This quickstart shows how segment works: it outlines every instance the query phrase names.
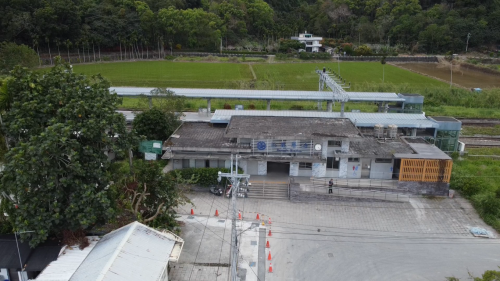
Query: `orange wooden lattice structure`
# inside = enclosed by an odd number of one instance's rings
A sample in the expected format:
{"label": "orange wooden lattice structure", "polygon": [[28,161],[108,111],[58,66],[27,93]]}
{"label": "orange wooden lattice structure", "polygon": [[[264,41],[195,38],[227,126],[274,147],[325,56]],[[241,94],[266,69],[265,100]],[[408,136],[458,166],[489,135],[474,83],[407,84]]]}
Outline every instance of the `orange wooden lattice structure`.
{"label": "orange wooden lattice structure", "polygon": [[422,159],[401,159],[401,163],[399,179],[401,181],[429,182],[442,182],[449,183],[451,174],[452,166],[452,160],[444,160]]}

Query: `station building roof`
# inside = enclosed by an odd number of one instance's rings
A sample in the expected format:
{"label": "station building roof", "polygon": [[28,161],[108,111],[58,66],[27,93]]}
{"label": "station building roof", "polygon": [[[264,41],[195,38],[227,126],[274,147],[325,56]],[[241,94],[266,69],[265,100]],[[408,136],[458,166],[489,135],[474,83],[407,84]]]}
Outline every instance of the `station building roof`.
{"label": "station building roof", "polygon": [[[361,113],[345,112],[343,117],[350,119],[353,124],[358,127],[372,127],[377,124],[380,124],[386,127],[389,125],[397,125],[398,127],[409,128],[438,128],[439,124],[436,122],[427,118],[424,114],[389,113]],[[285,110],[281,111],[271,110],[216,110],[211,119],[211,123],[229,123],[232,116],[236,116],[289,117],[304,117],[327,118],[340,118],[340,112],[308,111],[293,111]]]}
{"label": "station building roof", "polygon": [[233,116],[230,121],[227,127],[225,136],[231,138],[254,138],[277,139],[292,139],[303,140],[327,138],[361,138],[360,132],[349,119],[343,118],[337,118],[333,119],[308,117],[286,117],[264,116]]}
{"label": "station building roof", "polygon": [[222,127],[217,127],[210,123],[206,122],[184,122],[170,137],[164,144],[164,150],[169,147],[175,149],[190,151],[201,151],[199,150],[207,151],[209,150],[233,152],[242,151],[240,152],[250,151],[250,147],[230,141],[232,140],[224,135],[226,128]]}

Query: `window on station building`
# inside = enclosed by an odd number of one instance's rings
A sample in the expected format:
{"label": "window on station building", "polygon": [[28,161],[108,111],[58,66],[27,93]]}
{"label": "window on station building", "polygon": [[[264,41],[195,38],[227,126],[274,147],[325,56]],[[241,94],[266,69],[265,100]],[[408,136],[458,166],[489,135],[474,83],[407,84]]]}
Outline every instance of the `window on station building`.
{"label": "window on station building", "polygon": [[182,159],[182,168],[189,168],[190,166],[189,161],[190,163],[189,159]]}
{"label": "window on station building", "polygon": [[332,169],[339,169],[339,165],[340,161],[335,159],[339,159],[340,158],[332,157],[327,157],[327,168]]}
{"label": "window on station building", "polygon": [[299,163],[299,169],[302,170],[311,170],[312,168],[312,163],[300,162]]}
{"label": "window on station building", "polygon": [[328,147],[341,147],[341,141],[337,141],[332,140],[328,141]]}
{"label": "window on station building", "polygon": [[348,158],[348,162],[358,162],[361,160],[358,158]]}
{"label": "window on station building", "polygon": [[390,159],[380,158],[376,158],[375,161],[375,163],[392,163],[392,159],[388,158]]}

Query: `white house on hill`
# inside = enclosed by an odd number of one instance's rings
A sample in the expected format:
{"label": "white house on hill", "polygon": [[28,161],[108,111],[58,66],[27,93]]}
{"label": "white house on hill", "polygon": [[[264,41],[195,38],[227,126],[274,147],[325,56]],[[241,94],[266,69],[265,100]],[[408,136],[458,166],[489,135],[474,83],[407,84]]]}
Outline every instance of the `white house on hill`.
{"label": "white house on hill", "polygon": [[300,33],[298,37],[291,37],[292,40],[297,40],[306,45],[305,48],[306,52],[319,52],[319,48],[323,45],[320,44],[323,38],[321,37],[316,37],[306,31],[304,33]]}

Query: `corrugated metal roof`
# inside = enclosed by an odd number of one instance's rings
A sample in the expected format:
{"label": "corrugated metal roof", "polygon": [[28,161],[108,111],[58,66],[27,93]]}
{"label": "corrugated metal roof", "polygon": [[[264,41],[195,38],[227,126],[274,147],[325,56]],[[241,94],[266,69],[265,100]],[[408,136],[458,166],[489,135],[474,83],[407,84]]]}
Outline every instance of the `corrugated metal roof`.
{"label": "corrugated metal roof", "polygon": [[[329,91],[291,91],[269,90],[212,89],[175,88],[167,88],[175,93],[175,94],[192,98],[210,98],[233,99],[284,100],[297,100],[320,101],[332,100],[333,96],[333,93]],[[394,93],[384,93],[352,92],[347,92],[352,101],[404,101],[404,99],[399,97]],[[150,91],[156,88],[128,87],[111,87],[109,91],[114,91],[120,96],[124,96],[133,97],[141,95],[150,95]]]}
{"label": "corrugated metal roof", "polygon": [[[344,117],[350,119],[357,127],[372,127],[376,124],[381,124],[385,126],[392,125],[397,125],[398,127],[413,128],[438,128],[439,124],[433,121],[428,119],[422,114],[385,113],[358,113],[346,112]],[[231,116],[264,116],[287,117],[305,117],[328,118],[340,118],[340,112],[308,111],[291,111],[285,110],[281,111],[253,110],[216,110],[211,120],[212,123],[229,123]]]}
{"label": "corrugated metal roof", "polygon": [[70,247],[66,246],[61,252],[56,260],[50,263],[40,274],[36,279],[38,281],[68,281],[75,272],[80,265],[89,254],[98,242],[99,238],[97,236],[88,237],[90,243],[87,247],[82,250],[79,249],[77,245]]}
{"label": "corrugated metal roof", "polygon": [[111,281],[160,280],[163,276],[172,251],[176,242],[166,235],[162,233],[137,222],[134,222],[104,236],[85,259],[70,279],[72,281],[86,281],[90,280],[103,281]]}

